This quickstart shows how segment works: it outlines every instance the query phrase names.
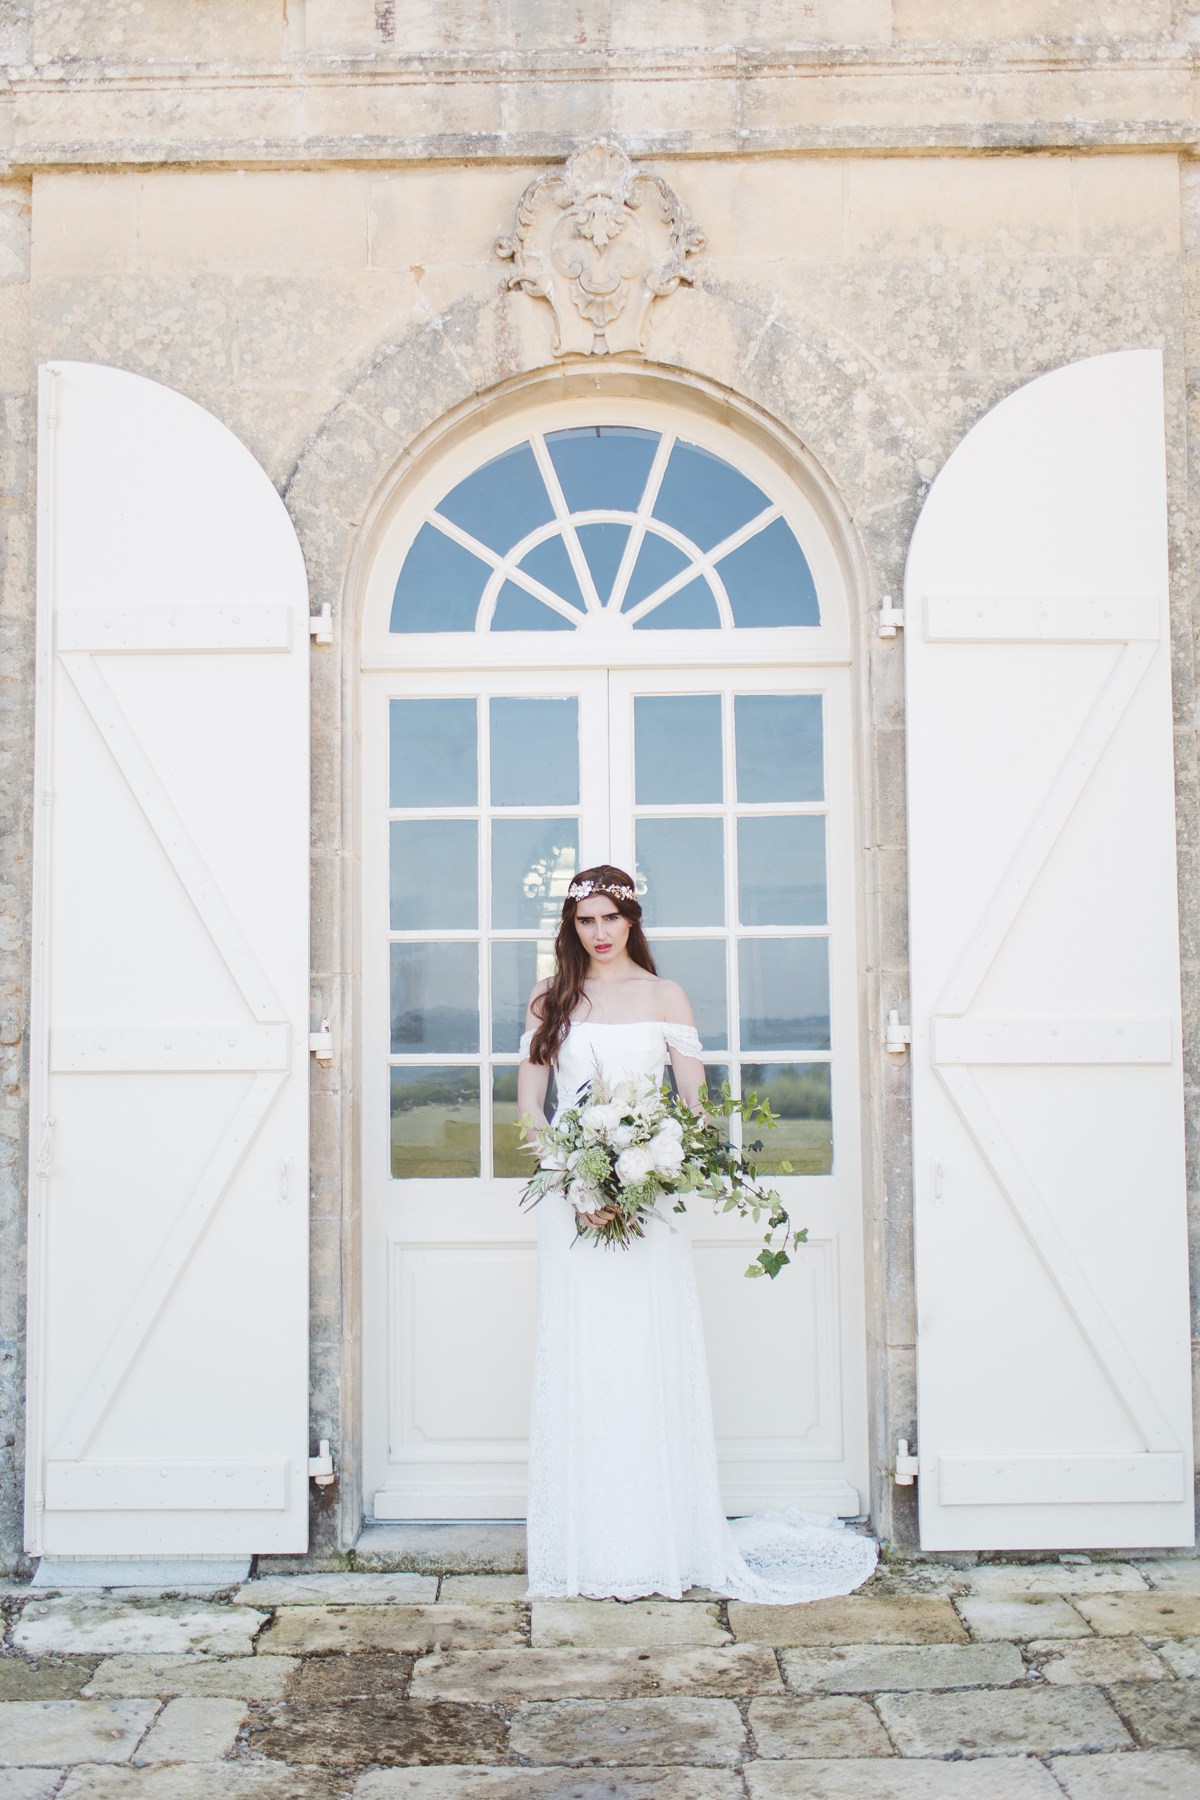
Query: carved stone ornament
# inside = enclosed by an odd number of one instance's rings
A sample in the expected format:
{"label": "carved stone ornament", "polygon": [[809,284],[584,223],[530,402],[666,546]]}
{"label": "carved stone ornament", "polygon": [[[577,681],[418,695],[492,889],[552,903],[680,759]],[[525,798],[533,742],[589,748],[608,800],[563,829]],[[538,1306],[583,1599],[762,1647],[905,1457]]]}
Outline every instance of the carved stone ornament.
{"label": "carved stone ornament", "polygon": [[661,177],[636,169],[618,144],[603,138],[574,152],[562,168],[546,171],[529,184],[518,203],[512,235],[496,241],[496,254],[514,265],[505,285],[549,301],[556,320],[555,354],[602,354],[644,349],[649,313],[654,301],[693,279],[685,259],[704,247],[704,236],[692,227],[677,196]]}

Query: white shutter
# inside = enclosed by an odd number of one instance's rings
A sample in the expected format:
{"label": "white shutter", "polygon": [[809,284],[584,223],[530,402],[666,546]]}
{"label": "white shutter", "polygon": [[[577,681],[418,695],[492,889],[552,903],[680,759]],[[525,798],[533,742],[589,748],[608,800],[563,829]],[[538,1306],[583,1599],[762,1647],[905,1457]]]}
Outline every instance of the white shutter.
{"label": "white shutter", "polygon": [[225,427],[194,403],[155,383],[105,366],[63,363],[42,370],[39,463],[39,581],[32,1061],[28,1547],[45,1555],[228,1554],[304,1549],[307,1541],[308,632],[305,569],[289,517],[264,472]]}
{"label": "white shutter", "polygon": [[1193,1541],[1190,1379],[1162,377],[1157,351],[1106,354],[1039,378],[1001,403],[972,430],[938,476],[915,531],[905,581],[921,1544],[928,1549],[1183,1545]]}

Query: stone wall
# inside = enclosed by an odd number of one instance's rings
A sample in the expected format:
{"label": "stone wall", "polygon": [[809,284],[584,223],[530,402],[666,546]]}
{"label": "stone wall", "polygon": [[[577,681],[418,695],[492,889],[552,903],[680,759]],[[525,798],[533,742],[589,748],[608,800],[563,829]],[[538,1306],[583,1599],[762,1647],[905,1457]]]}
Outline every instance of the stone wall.
{"label": "stone wall", "polygon": [[[612,366],[725,394],[772,417],[823,471],[847,518],[858,566],[869,1021],[906,1002],[902,650],[874,636],[869,609],[901,588],[906,545],[927,484],[968,427],[999,398],[1041,371],[1103,350],[1159,344],[1167,363],[1175,573],[1177,736],[1191,1116],[1189,1183],[1200,1215],[1195,764],[1190,520],[1196,402],[1194,302],[1200,187],[1187,158],[1193,138],[1193,17],[1164,0],[1024,0],[1006,10],[945,0],[578,5],[380,4],[378,0],[217,0],[192,6],[39,0],[0,9],[0,51],[10,62],[0,113],[9,174],[0,186],[0,392],[5,410],[0,667],[7,696],[0,769],[4,814],[0,1053],[4,1059],[0,1271],[0,1352],[19,1377],[31,779],[33,385],[35,364],[52,356],[107,362],[162,381],[206,405],[246,443],[285,495],[308,557],[314,607],[333,602],[337,642],[314,658],[314,974],[316,1002],[352,1041],[354,623],[347,574],[361,524],[398,458],[448,413],[555,367],[549,307],[505,289],[493,248],[530,176],[596,131],[608,131],[670,180],[709,242],[693,263],[696,286],[659,305],[645,357]],[[357,1524],[357,1230],[352,1086],[347,1068],[315,1073],[313,1201],[313,1425],[334,1441],[344,1479],[315,1522],[317,1554],[352,1540]],[[882,1088],[868,1193],[876,1525],[899,1543],[913,1542],[912,1495],[886,1479],[897,1437],[916,1438],[907,1070],[884,1062],[873,1037],[862,1066]],[[19,1556],[20,1381],[0,1404],[0,1559]]]}

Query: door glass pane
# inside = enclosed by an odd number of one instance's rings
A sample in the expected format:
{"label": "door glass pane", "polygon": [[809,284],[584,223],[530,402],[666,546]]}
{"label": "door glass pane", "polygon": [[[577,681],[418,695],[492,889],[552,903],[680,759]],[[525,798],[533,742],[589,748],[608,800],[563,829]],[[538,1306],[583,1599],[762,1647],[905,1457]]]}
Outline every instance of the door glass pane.
{"label": "door glass pane", "polygon": [[823,764],[822,700],[820,695],[739,694],[734,698],[737,798],[743,804],[782,802],[812,802],[824,799]]}
{"label": "door glass pane", "polygon": [[491,572],[490,565],[431,525],[424,524],[404,561],[395,588],[389,628],[392,633],[434,632],[471,632],[475,627],[479,602]]}
{"label": "door glass pane", "polygon": [[743,939],[739,946],[741,1026],[742,1047],[787,1053],[796,1049],[828,1049],[830,1040],[828,962],[828,946],[825,938]]}
{"label": "door glass pane", "polygon": [[459,483],[440,503],[437,511],[495,552],[504,554],[536,527],[550,523],[554,514],[531,448],[525,443],[496,457]]}
{"label": "door glass pane", "polygon": [[391,944],[391,1047],[394,1054],[431,1051],[479,1051],[478,946],[473,942]]}
{"label": "door glass pane", "polygon": [[633,568],[622,606],[622,611],[629,610],[683,570],[691,560],[675,543],[655,533],[647,531]]}
{"label": "door glass pane", "polygon": [[606,521],[577,526],[577,535],[596,587],[598,597],[602,606],[608,603],[629,536],[629,526]]}
{"label": "door glass pane", "polygon": [[[517,1084],[518,1070],[516,1066],[495,1068],[493,1072],[492,1127],[494,1174],[498,1177],[528,1179],[535,1166],[534,1157],[522,1145],[523,1135],[518,1128]],[[555,1077],[551,1074],[543,1109],[548,1117],[552,1117],[556,1102]],[[545,1204],[554,1204],[551,1198]]]}
{"label": "door glass pane", "polygon": [[522,560],[519,567],[582,612],[585,608],[585,602],[563,539],[556,536],[545,540],[533,548]]}
{"label": "door glass pane", "polygon": [[570,630],[574,629],[570,620],[515,583],[506,579],[497,597],[491,620],[491,629],[495,631],[525,631]]}
{"label": "door glass pane", "polygon": [[578,698],[503,697],[490,700],[491,798],[494,806],[574,806],[579,800]]}
{"label": "door glass pane", "polygon": [[721,819],[640,819],[636,826],[637,871],[647,887],[642,900],[647,925],[673,926],[722,925],[725,920],[723,826]]}
{"label": "door glass pane", "polygon": [[681,696],[638,696],[635,701],[635,733],[636,803],[642,805],[720,802],[723,797],[721,702],[720,695],[689,695]]}
{"label": "door glass pane", "polygon": [[710,550],[770,505],[767,495],[723,459],[695,445],[677,442],[671,453],[654,508],[654,517],[677,529],[704,550]]}
{"label": "door glass pane", "polygon": [[391,1069],[391,1173],[394,1178],[477,1177],[480,1173],[480,1101],[478,1068],[428,1065]]}
{"label": "door glass pane", "polygon": [[392,930],[471,929],[478,925],[477,823],[473,820],[409,820],[390,823],[390,921]]}
{"label": "door glass pane", "polygon": [[810,566],[791,529],[783,519],[776,519],[718,562],[716,567],[730,600],[736,628],[792,626],[820,626],[819,604]]}
{"label": "door glass pane", "polygon": [[423,699],[396,699],[390,702],[390,806],[395,807],[468,807],[477,803],[477,750],[476,701],[467,698]]}
{"label": "door glass pane", "polygon": [[780,817],[742,816],[738,822],[738,875],[740,920],[746,925],[817,924],[826,923],[825,820],[821,815],[796,815]]}
{"label": "door glass pane", "polygon": [[780,1116],[780,1124],[761,1133],[763,1151],[751,1154],[760,1167],[769,1172],[778,1172],[781,1161],[790,1162],[795,1175],[823,1175],[832,1172],[831,1070],[829,1064],[745,1064],[742,1068],[742,1096],[752,1092],[769,1101],[773,1112]]}
{"label": "door glass pane", "polygon": [[515,1054],[518,1049],[529,999],[535,982],[552,974],[554,965],[553,939],[519,941],[496,941],[492,947],[492,1050],[499,1054]]}
{"label": "door glass pane", "polygon": [[727,1008],[725,943],[721,940],[695,939],[672,939],[655,937],[650,946],[660,975],[677,982],[683,987],[693,1005],[698,1033],[706,1051],[728,1049],[728,1013]]}
{"label": "door glass pane", "polygon": [[633,622],[633,629],[719,629],[720,617],[715,597],[707,581],[698,576]]}
{"label": "door glass pane", "polygon": [[633,512],[638,507],[659,441],[659,434],[636,428],[604,426],[573,428],[547,434],[545,441],[569,509],[574,512],[602,509]]}
{"label": "door glass pane", "polygon": [[555,932],[571,875],[578,867],[578,825],[575,819],[520,819],[496,819],[492,826],[492,924],[497,929],[523,928]]}

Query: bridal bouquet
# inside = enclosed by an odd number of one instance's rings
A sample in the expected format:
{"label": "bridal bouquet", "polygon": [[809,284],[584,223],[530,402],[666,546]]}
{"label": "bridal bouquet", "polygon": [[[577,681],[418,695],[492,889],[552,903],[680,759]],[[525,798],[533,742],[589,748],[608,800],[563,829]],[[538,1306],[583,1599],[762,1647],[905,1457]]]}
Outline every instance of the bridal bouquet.
{"label": "bridal bouquet", "polygon": [[[574,1207],[577,1236],[610,1247],[629,1247],[651,1220],[662,1220],[659,1201],[669,1202],[674,1212],[685,1212],[688,1193],[711,1199],[716,1210],[767,1221],[764,1246],[745,1274],[774,1277],[790,1261],[786,1246],[806,1240],[807,1231],[794,1229],[777,1192],[760,1184],[756,1167],[724,1139],[714,1120],[740,1115],[753,1126],[776,1124],[768,1102],[749,1094],[744,1102],[733,1099],[726,1081],[718,1098],[701,1088],[702,1117],[650,1076],[609,1085],[599,1071],[553,1125],[538,1129],[533,1150],[540,1164],[522,1194],[522,1205],[534,1205],[548,1195],[561,1195]],[[590,1223],[586,1215],[604,1214],[601,1224]]]}

